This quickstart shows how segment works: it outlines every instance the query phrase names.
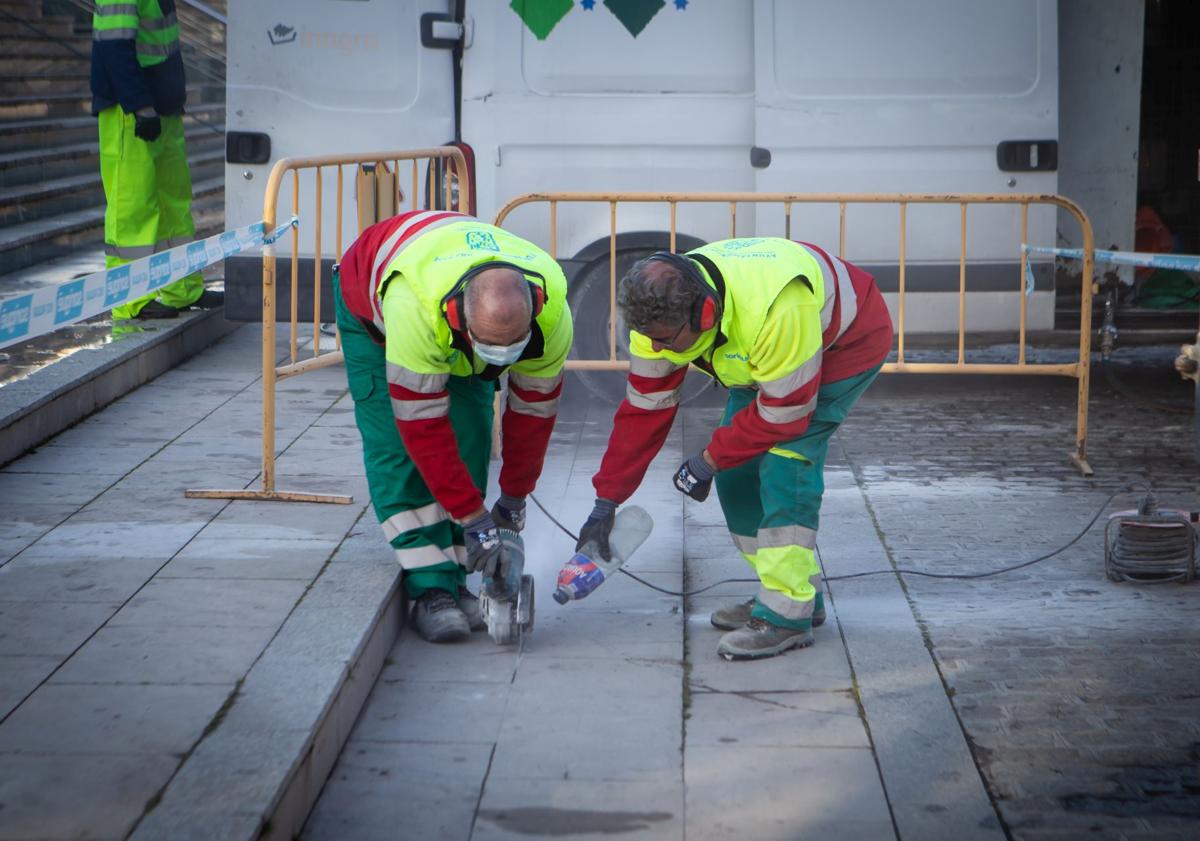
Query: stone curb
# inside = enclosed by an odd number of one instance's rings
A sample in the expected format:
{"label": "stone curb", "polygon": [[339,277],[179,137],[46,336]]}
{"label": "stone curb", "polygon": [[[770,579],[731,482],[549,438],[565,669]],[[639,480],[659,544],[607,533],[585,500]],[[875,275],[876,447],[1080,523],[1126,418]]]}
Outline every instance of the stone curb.
{"label": "stone curb", "polygon": [[401,630],[404,607],[399,568],[373,529],[352,534],[341,546],[175,774],[130,836],[130,841],[170,838],[174,841],[286,839],[297,838]]}

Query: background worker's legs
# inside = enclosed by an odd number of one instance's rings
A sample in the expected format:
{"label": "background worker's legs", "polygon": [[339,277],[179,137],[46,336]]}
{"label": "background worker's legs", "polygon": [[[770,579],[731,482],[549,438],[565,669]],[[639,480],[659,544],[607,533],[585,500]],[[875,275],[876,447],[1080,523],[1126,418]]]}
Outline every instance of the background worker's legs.
{"label": "background worker's legs", "polygon": [[[194,232],[190,215],[191,185],[183,143],[182,117],[162,118],[163,133],[158,140],[149,143],[134,136],[135,117],[114,106],[98,114],[101,173],[106,200],[105,223],[106,266],[110,268],[150,255],[170,246],[169,225],[179,231],[180,242],[189,241]],[[126,302],[113,309],[113,319],[133,319],[147,303],[158,298],[171,307],[183,307],[195,301],[204,290],[200,275],[191,276],[141,298]],[[165,189],[173,197],[165,214],[158,180],[164,151],[166,155],[165,169],[172,172]],[[181,193],[186,186],[186,226],[180,217]],[[177,174],[182,166],[183,179]]]}
{"label": "background worker's legs", "polygon": [[[365,466],[373,507],[404,572],[404,586],[411,599],[433,587],[455,593],[465,580],[462,530],[434,499],[405,449],[396,427],[386,382],[384,349],[370,338],[363,326],[348,312],[341,297],[339,280],[335,276],[335,302],[350,389],[355,402],[355,418],[363,440]],[[449,386],[451,397],[450,418],[464,462],[481,493],[486,490],[494,386],[489,383],[462,377],[452,377]]]}
{"label": "background worker's legs", "polygon": [[[161,117],[162,133],[156,143],[158,147],[156,157],[156,184],[159,210],[159,222],[156,244],[156,252],[190,242],[195,239],[195,228],[191,210],[193,194],[185,142],[182,116]],[[199,300],[204,291],[203,279],[199,273],[193,273],[158,290],[158,300],[164,304],[179,309],[185,308]]]}

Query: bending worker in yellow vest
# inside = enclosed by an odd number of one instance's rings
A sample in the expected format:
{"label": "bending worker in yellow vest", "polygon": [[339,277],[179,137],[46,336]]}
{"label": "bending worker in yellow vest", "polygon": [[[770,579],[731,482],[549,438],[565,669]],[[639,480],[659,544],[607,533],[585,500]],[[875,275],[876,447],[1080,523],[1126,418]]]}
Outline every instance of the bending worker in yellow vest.
{"label": "bending worker in yellow vest", "polygon": [[593,481],[597,495],[595,507],[580,532],[580,545],[595,540],[606,557],[615,508],[634,492],[666,438],[678,408],[680,388],[690,362],[730,389],[724,418],[706,446],[681,465],[674,478],[676,488],[699,502],[706,499],[714,481],[734,544],[757,574],[761,585],[755,598],[714,611],[711,623],[724,630],[717,653],[732,660],[767,657],[813,643],[812,628],[824,620],[821,572],[814,553],[823,488],[823,468],[830,437],[875,376],[890,349],[893,325],[871,275],[813,245],[776,238],[746,238],[713,243],[682,255],[662,251],[635,264],[622,280],[618,303],[630,331],[631,364],[627,394],[617,411],[606,454]]}
{"label": "bending worker in yellow vest", "polygon": [[[496,227],[454,212],[414,211],[368,227],[345,254],[334,277],[337,317],[373,505],[403,571],[403,585],[411,601],[410,621],[422,637],[433,642],[453,642],[484,628],[477,599],[465,587],[466,572],[492,574],[505,565],[498,527],[521,531],[525,520],[525,500],[540,476],[561,393],[563,365],[572,341],[572,319],[566,300],[566,282],[558,263],[541,249]],[[500,497],[490,511],[484,506],[497,378],[508,371],[508,400],[503,419]]]}
{"label": "bending worker in yellow vest", "polygon": [[[111,268],[193,240],[195,231],[191,213],[192,185],[187,163],[182,116],[186,99],[184,70],[181,58],[174,0],[95,0],[91,71],[92,111],[98,118],[101,174],[107,204],[104,224],[106,265]],[[195,272],[144,297],[113,307],[113,319],[177,317],[178,311],[198,303],[211,307],[221,302],[222,293],[205,293],[201,276]]]}

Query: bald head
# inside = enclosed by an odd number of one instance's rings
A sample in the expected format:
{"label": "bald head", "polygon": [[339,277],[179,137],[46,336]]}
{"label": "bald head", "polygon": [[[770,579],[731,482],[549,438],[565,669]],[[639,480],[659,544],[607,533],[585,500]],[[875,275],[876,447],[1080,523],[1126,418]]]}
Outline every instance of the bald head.
{"label": "bald head", "polygon": [[513,269],[502,267],[483,271],[470,280],[465,291],[464,314],[470,332],[478,340],[487,344],[506,345],[518,342],[529,333],[532,314],[532,300],[527,281],[521,273]]}

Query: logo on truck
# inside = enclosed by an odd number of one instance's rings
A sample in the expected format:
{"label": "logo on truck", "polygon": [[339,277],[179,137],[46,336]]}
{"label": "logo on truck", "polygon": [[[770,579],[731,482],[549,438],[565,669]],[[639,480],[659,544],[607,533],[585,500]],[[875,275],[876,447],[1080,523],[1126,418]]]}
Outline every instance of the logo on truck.
{"label": "logo on truck", "polygon": [[275,26],[268,30],[268,36],[272,45],[277,45],[291,43],[297,39],[297,32],[294,28],[278,22]]}

